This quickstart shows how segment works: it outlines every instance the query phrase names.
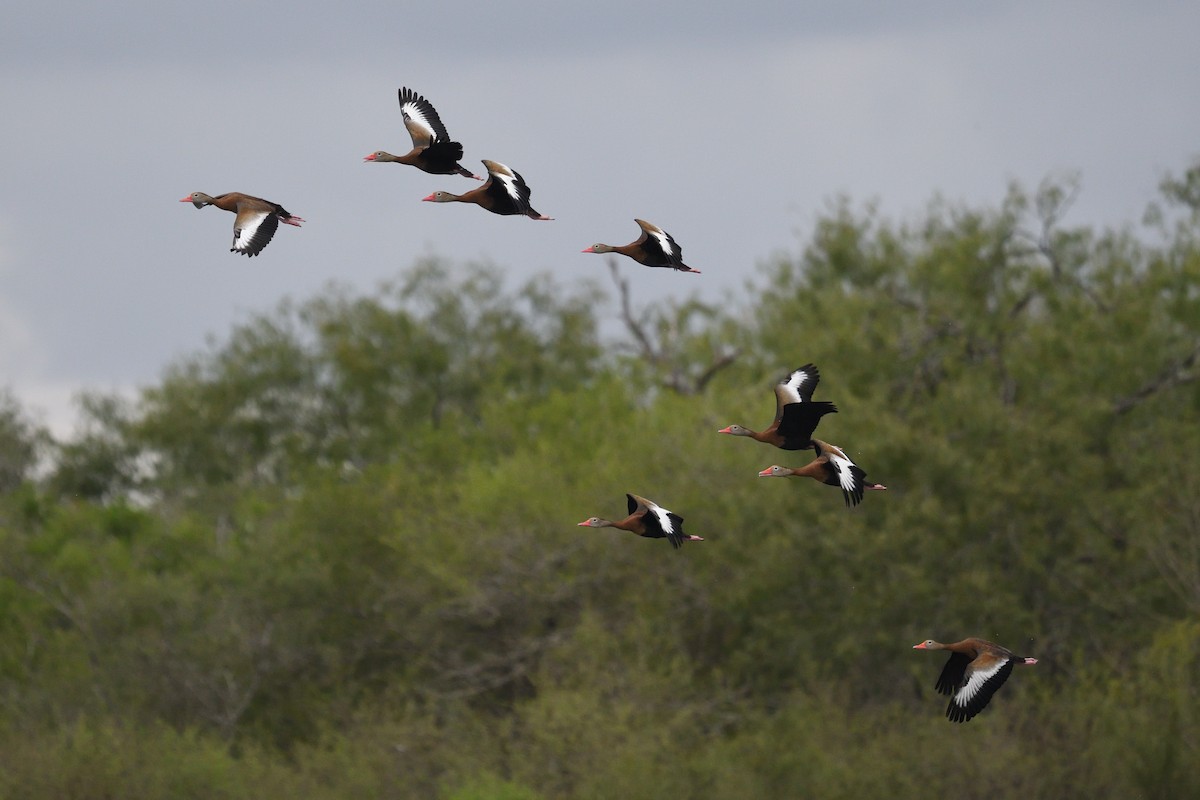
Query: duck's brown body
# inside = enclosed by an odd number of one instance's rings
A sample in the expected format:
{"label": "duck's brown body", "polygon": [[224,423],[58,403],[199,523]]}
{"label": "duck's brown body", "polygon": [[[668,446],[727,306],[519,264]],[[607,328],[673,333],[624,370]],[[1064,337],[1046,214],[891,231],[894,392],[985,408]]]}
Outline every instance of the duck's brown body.
{"label": "duck's brown body", "polygon": [[992,696],[1007,679],[1015,664],[1035,665],[1038,659],[1019,656],[1001,645],[982,639],[973,637],[945,645],[930,639],[914,645],[914,649],[947,651],[951,654],[934,688],[941,694],[952,696],[945,715],[953,722],[969,721],[987,706]]}
{"label": "duck's brown body", "polygon": [[293,215],[277,203],[237,192],[225,193],[214,197],[201,192],[194,192],[179,202],[191,202],[197,209],[209,205],[235,213],[234,238],[230,250],[251,257],[258,255],[272,239],[280,222],[299,227],[304,220]]}

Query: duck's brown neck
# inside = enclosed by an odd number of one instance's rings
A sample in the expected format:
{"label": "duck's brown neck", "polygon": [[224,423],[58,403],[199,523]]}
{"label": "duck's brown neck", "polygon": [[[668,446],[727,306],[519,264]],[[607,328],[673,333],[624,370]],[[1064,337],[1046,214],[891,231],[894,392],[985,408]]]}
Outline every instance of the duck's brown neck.
{"label": "duck's brown neck", "polygon": [[757,431],[747,428],[746,429],[750,437],[757,441],[766,443],[773,444],[778,440],[778,436],[773,430],[763,431]]}

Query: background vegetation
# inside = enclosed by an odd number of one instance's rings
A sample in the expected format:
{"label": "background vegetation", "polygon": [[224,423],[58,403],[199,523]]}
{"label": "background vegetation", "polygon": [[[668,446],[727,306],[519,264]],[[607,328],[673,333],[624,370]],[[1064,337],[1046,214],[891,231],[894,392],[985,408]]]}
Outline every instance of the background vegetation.
{"label": "background vegetation", "polygon": [[[637,307],[635,271],[613,298],[598,284],[507,286],[499,269],[423,262],[367,297],[340,290],[261,314],[168,371],[133,402],[96,394],[83,399],[85,427],[72,441],[53,441],[10,396],[0,397],[0,797],[27,798],[694,798],[919,796],[1057,798],[1200,797],[1200,165],[1164,182],[1162,198],[1136,227],[1099,231],[1062,224],[1076,185],[1050,181],[1031,194],[1015,187],[996,208],[972,209],[935,201],[917,221],[898,223],[844,201],[830,205],[802,252],[766,265],[760,283],[730,303]],[[822,368],[820,395],[841,407],[820,429],[890,489],[848,511],[837,491],[802,481],[757,480],[758,469],[807,457],[716,434],[721,425],[769,420],[772,380],[808,360]],[[986,712],[965,726],[948,724],[932,687],[943,660],[910,650],[917,640],[986,636],[1041,661],[1016,673]],[[674,552],[663,543],[573,524],[589,515],[621,515],[626,490],[650,496],[683,515],[705,542]]]}

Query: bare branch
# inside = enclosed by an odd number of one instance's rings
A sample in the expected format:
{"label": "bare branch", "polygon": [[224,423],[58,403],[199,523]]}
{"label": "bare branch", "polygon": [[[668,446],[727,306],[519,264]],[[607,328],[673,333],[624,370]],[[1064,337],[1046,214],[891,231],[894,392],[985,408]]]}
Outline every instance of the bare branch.
{"label": "bare branch", "polygon": [[696,394],[703,391],[715,375],[721,370],[733,364],[741,354],[741,350],[736,348],[727,352],[712,362],[693,383]]}
{"label": "bare branch", "polygon": [[619,293],[621,304],[622,319],[629,330],[640,344],[644,356],[653,363],[658,364],[661,358],[660,354],[656,352],[645,330],[635,318],[632,311],[628,281],[620,276],[615,258],[609,257],[606,262]]}
{"label": "bare branch", "polygon": [[636,342],[641,355],[653,368],[666,375],[659,378],[661,385],[682,395],[693,395],[702,392],[716,374],[736,361],[741,353],[739,349],[729,350],[717,356],[694,377],[690,374],[695,372],[682,356],[675,352],[674,346],[685,335],[687,314],[696,309],[685,309],[676,317],[658,316],[657,344],[652,335],[634,313],[628,281],[621,277],[616,260],[610,257],[606,262],[619,295],[622,320]]}
{"label": "bare branch", "polygon": [[1009,319],[1016,319],[1024,310],[1034,298],[1035,294],[1032,290],[1028,290],[1014,303],[1009,312]]}
{"label": "bare branch", "polygon": [[1170,365],[1157,376],[1133,394],[1114,402],[1113,411],[1115,415],[1122,415],[1132,410],[1150,397],[1162,391],[1193,382],[1200,378],[1200,374],[1191,370],[1200,356],[1200,340],[1198,340],[1189,354],[1174,364]]}

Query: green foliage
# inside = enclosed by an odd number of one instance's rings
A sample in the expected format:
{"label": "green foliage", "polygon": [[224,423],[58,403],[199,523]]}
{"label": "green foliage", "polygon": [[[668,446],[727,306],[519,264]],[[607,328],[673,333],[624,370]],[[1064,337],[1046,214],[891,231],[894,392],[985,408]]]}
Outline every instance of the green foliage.
{"label": "green foliage", "polygon": [[[743,315],[692,300],[638,312],[618,282],[629,342],[601,337],[595,288],[568,291],[543,278],[510,290],[497,269],[424,262],[367,297],[340,289],[251,318],[205,350],[175,364],[134,402],[87,396],[83,434],[54,448],[51,474],[31,479],[40,435],[11,400],[0,406],[0,437],[16,456],[0,465],[0,797],[596,798],[961,795],[966,797],[1189,796],[1200,793],[1200,546],[1200,219],[1194,213],[1195,170],[1167,181],[1147,233],[1063,228],[1077,182],[1048,180],[1031,195],[1014,186],[997,209],[966,209],[936,200],[919,220],[900,224],[840,200],[817,224],[803,253],[767,264]],[[818,396],[840,406],[819,428],[888,489],[847,510],[836,490],[803,479],[757,479],[772,462],[796,467],[811,458],[715,433],[731,421],[762,428],[773,411],[770,380],[809,360],[823,371]],[[1018,670],[980,718],[951,726],[932,687],[941,664],[911,643],[971,635],[997,640],[1041,662]],[[645,495],[678,512],[704,541],[683,547],[574,524],[589,516],[621,517],[627,491]]]}
{"label": "green foliage", "polygon": [[12,491],[20,486],[31,474],[36,465],[41,451],[47,445],[49,437],[46,431],[29,419],[9,392],[0,390],[0,495]]}
{"label": "green foliage", "polygon": [[446,796],[447,800],[539,800],[542,796],[525,787],[499,779],[494,776],[488,776],[484,778],[476,778],[452,793]]}

